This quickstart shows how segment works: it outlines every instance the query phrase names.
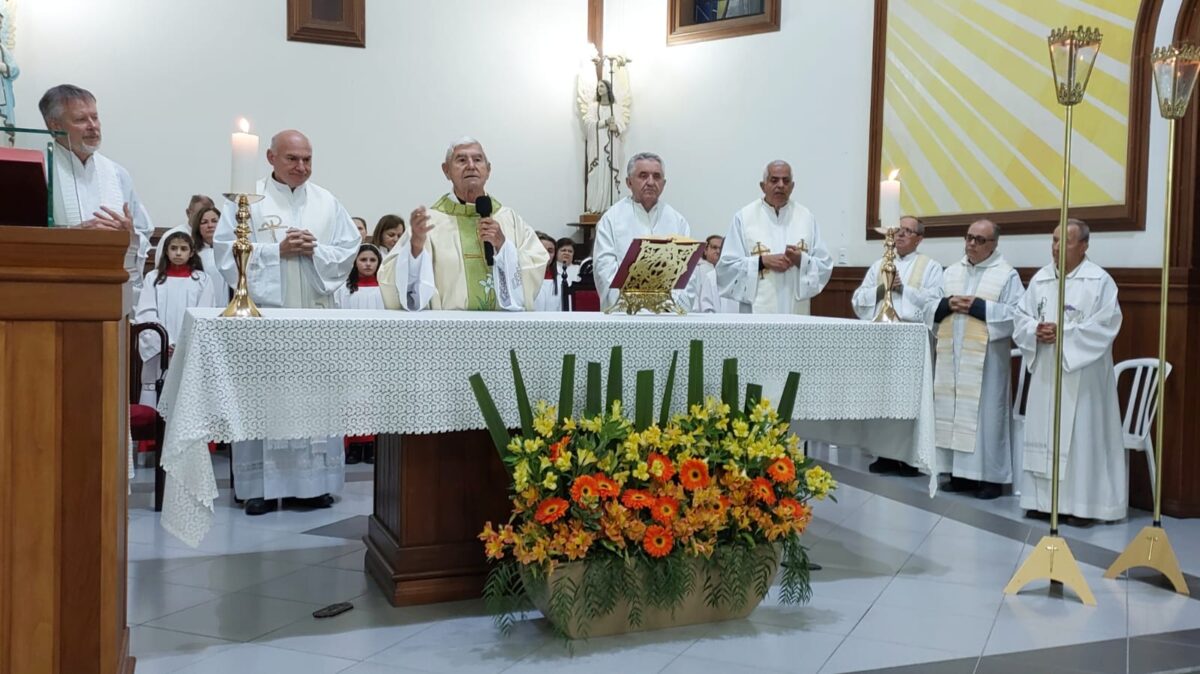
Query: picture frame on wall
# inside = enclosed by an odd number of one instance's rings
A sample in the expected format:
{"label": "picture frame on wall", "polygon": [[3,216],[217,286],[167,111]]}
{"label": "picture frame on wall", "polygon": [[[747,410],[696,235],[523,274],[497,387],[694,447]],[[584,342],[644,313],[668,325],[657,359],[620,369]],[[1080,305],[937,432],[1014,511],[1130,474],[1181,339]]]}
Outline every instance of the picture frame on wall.
{"label": "picture frame on wall", "polygon": [[779,31],[782,0],[668,0],[668,18],[667,45],[674,45]]}
{"label": "picture frame on wall", "polygon": [[287,40],[341,46],[365,48],[365,0],[287,0]]}

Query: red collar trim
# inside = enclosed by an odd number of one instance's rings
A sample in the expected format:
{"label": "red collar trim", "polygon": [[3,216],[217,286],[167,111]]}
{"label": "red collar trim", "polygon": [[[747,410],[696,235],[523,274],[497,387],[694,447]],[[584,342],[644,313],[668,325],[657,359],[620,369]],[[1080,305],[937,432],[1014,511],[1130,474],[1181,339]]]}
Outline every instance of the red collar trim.
{"label": "red collar trim", "polygon": [[359,279],[357,284],[359,288],[366,287],[378,287],[379,285],[376,275],[369,277],[363,277]]}
{"label": "red collar trim", "polygon": [[170,264],[164,276],[174,278],[187,278],[192,276],[193,271],[189,265],[180,265]]}

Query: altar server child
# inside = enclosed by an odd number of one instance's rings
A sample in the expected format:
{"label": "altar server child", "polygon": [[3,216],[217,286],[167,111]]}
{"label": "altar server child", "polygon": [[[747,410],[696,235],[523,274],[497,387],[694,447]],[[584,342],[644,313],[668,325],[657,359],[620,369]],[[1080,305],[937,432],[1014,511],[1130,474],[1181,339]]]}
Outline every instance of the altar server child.
{"label": "altar server child", "polygon": [[157,403],[154,386],[159,370],[160,350],[165,347],[171,355],[182,330],[186,310],[190,308],[210,308],[214,305],[212,280],[202,267],[201,259],[196,253],[190,236],[181,230],[168,235],[159,247],[160,253],[156,268],[148,273],[135,310],[134,323],[154,322],[163,325],[168,335],[168,345],[162,345],[154,332],[143,332],[139,339],[139,350],[143,360],[141,404],[153,406]]}
{"label": "altar server child", "polygon": [[385,308],[376,275],[382,256],[378,247],[369,243],[361,245],[355,263],[344,286],[338,289],[335,294],[335,306],[340,309],[352,309],[381,310]]}

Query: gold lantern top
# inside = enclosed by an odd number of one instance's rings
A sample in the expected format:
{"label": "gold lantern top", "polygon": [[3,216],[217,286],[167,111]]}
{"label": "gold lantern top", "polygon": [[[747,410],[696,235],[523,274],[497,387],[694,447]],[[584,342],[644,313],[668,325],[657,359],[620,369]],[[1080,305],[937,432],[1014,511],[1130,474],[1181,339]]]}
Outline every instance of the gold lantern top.
{"label": "gold lantern top", "polygon": [[1168,119],[1179,119],[1183,117],[1188,107],[1200,67],[1200,47],[1194,44],[1181,43],[1155,49],[1152,55],[1153,72],[1161,116]]}
{"label": "gold lantern top", "polygon": [[1080,26],[1074,29],[1064,27],[1053,30],[1049,35],[1048,42],[1058,102],[1065,106],[1074,106],[1082,101],[1095,60],[1099,52],[1102,39],[1102,33],[1096,28]]}

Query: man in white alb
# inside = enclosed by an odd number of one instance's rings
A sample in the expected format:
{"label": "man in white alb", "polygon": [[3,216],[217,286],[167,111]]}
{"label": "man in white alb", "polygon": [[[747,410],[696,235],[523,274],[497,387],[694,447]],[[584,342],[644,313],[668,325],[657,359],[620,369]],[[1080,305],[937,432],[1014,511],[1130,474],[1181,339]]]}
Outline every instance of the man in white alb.
{"label": "man in white alb", "polygon": [[764,195],[742,208],[735,214],[717,266],[717,280],[722,296],[739,302],[741,313],[786,314],[809,314],[809,299],[820,293],[831,277],[832,260],[821,239],[815,219],[807,208],[789,199],[794,188],[792,169],[787,162],[776,160],[766,165],[760,187]]}
{"label": "man in white alb", "polygon": [[[310,182],[313,150],[307,137],[291,129],[273,136],[266,160],[273,167],[270,176],[257,182],[256,189],[265,199],[250,206],[253,249],[247,265],[247,284],[253,299],[260,307],[334,308],[334,292],[345,283],[362,240],[345,208],[328,190]],[[329,507],[333,501],[331,494],[341,491],[344,479],[344,452],[342,438],[321,437],[295,440],[256,440],[233,443],[233,462],[236,497],[246,500],[246,514],[257,515],[275,510],[279,498],[295,497],[303,507]],[[233,251],[237,206],[226,200],[213,240],[216,263],[229,286],[236,286],[237,272]]]}
{"label": "man in white alb", "polygon": [[1014,312],[1025,290],[1016,271],[998,251],[999,227],[987,219],[971,224],[965,237],[965,257],[944,270],[943,297],[931,301],[926,305],[926,322],[938,333],[934,380],[935,424],[938,466],[950,468],[951,479],[941,487],[949,492],[972,492],[980,499],[993,499],[1001,494],[1001,485],[1012,482],[1011,437],[1011,342]]}
{"label": "man in white alb", "polygon": [[[593,251],[594,278],[601,301],[601,308],[605,310],[615,305],[619,297],[619,290],[610,287],[628,250],[636,238],[646,237],[665,238],[673,236],[690,237],[690,226],[685,218],[660,198],[666,182],[664,161],[658,154],[640,151],[629,159],[626,168],[626,183],[631,193],[617,202],[606,211],[597,225]],[[690,310],[695,301],[695,274],[684,291],[673,291],[675,302]]]}
{"label": "man in white alb", "polygon": [[465,136],[449,144],[441,169],[453,188],[427,209],[422,205],[412,212],[408,229],[384,259],[378,276],[385,305],[390,309],[420,310],[427,308],[444,310],[517,311],[534,310],[550,256],[535,232],[515,211],[488,194],[486,187],[492,166],[479,140]]}
{"label": "man in white alb", "polygon": [[1108,273],[1086,257],[1090,236],[1089,228],[1082,220],[1070,219],[1065,250],[1067,271],[1063,330],[1057,330],[1058,260],[1061,244],[1058,230],[1053,234],[1052,263],[1036,272],[1014,316],[1014,339],[1030,368],[1029,395],[1026,410],[1023,467],[1020,479],[1020,505],[1033,517],[1049,517],[1051,493],[1050,474],[1053,432],[1053,396],[1057,339],[1063,338],[1062,408],[1061,412],[1059,510],[1068,525],[1087,526],[1094,520],[1116,521],[1126,517],[1128,502],[1127,460],[1111,348],[1123,322],[1115,283]]}
{"label": "man in white alb", "polygon": [[[916,251],[923,239],[924,225],[917,217],[903,216],[895,235],[896,271],[890,289],[893,307],[902,322],[924,323],[924,309],[930,301],[941,297],[943,278],[942,266],[927,256]],[[882,264],[881,258],[869,268],[860,287],[853,294],[851,300],[853,309],[860,320],[871,321],[878,315],[885,291],[879,275]],[[896,473],[909,478],[920,474],[916,467],[894,459],[880,457],[868,467],[870,472],[884,474]],[[934,335],[930,333],[931,349]]]}
{"label": "man in white alb", "polygon": [[55,157],[53,178],[55,187],[53,213],[56,225],[130,232],[130,240],[124,265],[132,285],[132,305],[136,306],[142,285],[144,262],[154,227],[134,188],[130,174],[121,166],[99,152],[102,136],[96,100],[91,92],[68,83],[47,90],[38,104],[48,130],[66,133],[54,138],[60,148]]}
{"label": "man in white alb", "polygon": [[740,313],[739,303],[731,299],[721,296],[716,277],[716,265],[719,261],[724,243],[724,237],[719,235],[711,235],[706,238],[703,257],[698,263],[695,271],[697,294],[697,310],[702,313]]}

